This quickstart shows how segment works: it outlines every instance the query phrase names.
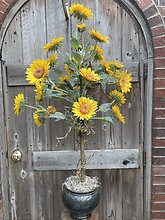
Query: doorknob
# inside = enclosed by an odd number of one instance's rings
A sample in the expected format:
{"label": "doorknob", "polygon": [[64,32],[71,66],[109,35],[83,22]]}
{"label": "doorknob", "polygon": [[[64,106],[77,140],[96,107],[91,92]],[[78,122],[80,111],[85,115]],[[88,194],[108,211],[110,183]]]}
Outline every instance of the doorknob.
{"label": "doorknob", "polygon": [[13,151],[11,155],[11,159],[16,162],[19,162],[22,158],[22,152],[18,149],[17,149]]}

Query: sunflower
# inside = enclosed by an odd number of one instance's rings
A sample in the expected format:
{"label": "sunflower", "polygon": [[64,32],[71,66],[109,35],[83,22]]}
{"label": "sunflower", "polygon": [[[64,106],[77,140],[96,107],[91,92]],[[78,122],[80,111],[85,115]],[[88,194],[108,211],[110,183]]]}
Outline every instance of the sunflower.
{"label": "sunflower", "polygon": [[67,74],[70,75],[73,73],[73,70],[69,68],[69,67],[66,63],[64,67],[65,69]]}
{"label": "sunflower", "polygon": [[104,57],[101,59],[101,64],[106,72],[112,77],[116,78],[117,76],[118,78],[119,73],[119,69],[123,67],[123,65],[117,61],[113,61],[107,62]]}
{"label": "sunflower", "polygon": [[79,24],[75,27],[77,27],[78,31],[82,32],[85,31],[86,28],[86,24],[84,23],[80,24]]}
{"label": "sunflower", "polygon": [[97,102],[91,99],[84,97],[80,97],[78,100],[78,102],[74,102],[73,104],[72,111],[74,114],[74,116],[78,117],[82,120],[88,120],[92,118],[96,113],[97,107]]}
{"label": "sunflower", "polygon": [[43,49],[47,52],[54,51],[58,49],[62,44],[63,38],[61,37],[57,37],[59,38],[53,38],[51,43],[45,44],[47,45],[43,46]]}
{"label": "sunflower", "polygon": [[56,61],[57,61],[57,55],[55,53],[53,54],[52,55],[48,57],[47,61],[49,62],[47,63],[52,63]]}
{"label": "sunflower", "polygon": [[124,95],[122,95],[124,94],[116,90],[112,90],[114,91],[111,91],[109,95],[110,99],[110,100],[114,100],[118,105],[123,105],[125,103],[126,99]]}
{"label": "sunflower", "polygon": [[37,80],[36,84],[34,85],[36,85],[36,89],[34,90],[36,93],[36,94],[35,98],[37,102],[40,102],[42,100],[43,96],[43,81],[44,80],[41,79]]}
{"label": "sunflower", "polygon": [[100,34],[102,33],[98,33],[100,32],[94,30],[93,28],[90,32],[90,34],[91,38],[101,43],[104,42],[108,43],[109,41],[109,37],[108,36],[104,37]]}
{"label": "sunflower", "polygon": [[24,107],[25,103],[24,95],[22,93],[18,94],[16,97],[15,95],[14,104],[14,110],[16,115],[18,116],[21,112],[23,107]]}
{"label": "sunflower", "polygon": [[110,61],[109,64],[110,66],[116,69],[120,69],[124,67],[124,65],[117,60],[113,61]]}
{"label": "sunflower", "polygon": [[49,71],[50,65],[50,63],[45,60],[37,59],[39,60],[34,60],[32,64],[30,64],[30,68],[27,68],[26,73],[27,77],[26,75],[26,80],[29,81],[29,84],[34,84],[40,79],[44,80],[44,79],[47,75]]}
{"label": "sunflower", "polygon": [[81,68],[80,70],[80,74],[86,79],[89,81],[96,82],[100,80],[100,79],[99,75],[94,72],[95,71],[90,68],[86,69],[87,68]]}
{"label": "sunflower", "polygon": [[131,91],[130,90],[132,87],[131,81],[132,79],[131,74],[127,74],[127,71],[122,71],[119,77],[119,83],[122,93],[126,93]]}
{"label": "sunflower", "polygon": [[54,114],[56,112],[56,108],[53,106],[48,106],[47,109],[46,109],[49,115]]}
{"label": "sunflower", "polygon": [[38,109],[33,113],[33,118],[36,125],[38,126],[42,126],[44,124],[45,120],[45,115],[43,111],[44,110]]}
{"label": "sunflower", "polygon": [[60,75],[59,80],[63,82],[63,81],[67,80],[68,82],[70,80],[70,76],[68,75],[62,75],[64,76],[61,76]]}
{"label": "sunflower", "polygon": [[115,116],[120,122],[125,123],[125,119],[123,115],[122,115],[118,106],[116,105],[115,104],[112,108],[112,112],[113,112]]}
{"label": "sunflower", "polygon": [[103,58],[101,61],[101,65],[107,73],[111,76],[113,76],[113,73],[111,69],[110,70],[109,62],[108,62]]}
{"label": "sunflower", "polygon": [[90,46],[90,50],[92,53],[95,49],[96,53],[95,58],[97,60],[103,60],[104,58],[103,54],[104,56],[104,52],[100,46],[96,45],[96,47],[93,45]]}
{"label": "sunflower", "polygon": [[69,11],[69,13],[81,21],[82,20],[87,20],[87,19],[92,17],[93,16],[92,12],[89,8],[85,7],[84,6],[84,5],[76,3],[77,4],[73,4],[70,8]]}

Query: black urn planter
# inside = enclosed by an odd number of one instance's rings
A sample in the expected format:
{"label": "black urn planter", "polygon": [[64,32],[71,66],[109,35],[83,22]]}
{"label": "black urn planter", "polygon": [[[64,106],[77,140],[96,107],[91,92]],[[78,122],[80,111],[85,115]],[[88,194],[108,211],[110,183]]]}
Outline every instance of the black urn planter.
{"label": "black urn planter", "polygon": [[69,211],[72,218],[76,220],[84,220],[89,218],[92,212],[97,206],[99,202],[100,198],[100,187],[99,187],[92,191],[87,193],[79,193],[71,191],[68,189],[67,189],[65,185],[64,185],[62,193],[62,197],[64,205],[68,208]]}

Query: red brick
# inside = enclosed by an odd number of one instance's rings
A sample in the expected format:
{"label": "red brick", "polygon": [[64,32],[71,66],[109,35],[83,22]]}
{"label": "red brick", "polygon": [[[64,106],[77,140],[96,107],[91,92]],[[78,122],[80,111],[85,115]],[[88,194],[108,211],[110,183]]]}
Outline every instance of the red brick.
{"label": "red brick", "polygon": [[163,210],[161,211],[165,210],[165,203],[153,203],[152,206],[152,210]]}
{"label": "red brick", "polygon": [[[155,117],[159,118],[164,117],[165,119],[165,110],[161,110],[155,109],[153,111],[153,117],[155,118]],[[158,120],[156,119],[154,119],[154,120]]]}
{"label": "red brick", "polygon": [[165,7],[158,7],[159,10],[162,16],[165,16]]}
{"label": "red brick", "polygon": [[139,1],[138,2],[138,3],[141,9],[143,9],[143,10],[147,8],[152,5],[152,1],[150,0],[142,0],[144,1],[141,0]]}
{"label": "red brick", "polygon": [[[165,168],[163,167],[152,167],[153,175],[156,176],[165,176]],[[164,202],[165,200],[165,194],[164,196]],[[158,201],[159,201],[159,200],[158,199]]]}
{"label": "red brick", "polygon": [[158,13],[158,11],[156,7],[154,6],[156,5],[153,5],[149,7],[143,11],[143,12],[145,16],[145,17],[149,17],[153,16]]}
{"label": "red brick", "polygon": [[153,185],[152,188],[153,193],[164,193],[165,191],[165,185]]}
{"label": "red brick", "polygon": [[[163,165],[164,167],[165,163],[165,158],[153,158],[153,165],[157,165],[162,166]],[[164,193],[165,191],[165,184],[163,190],[164,188]],[[161,186],[160,189],[162,189]]]}
{"label": "red brick", "polygon": [[165,6],[165,1],[164,0],[160,0],[159,5]]}
{"label": "red brick", "polygon": [[[165,137],[165,129],[153,129],[153,137]],[[165,121],[165,120],[161,120],[164,121]]]}
{"label": "red brick", "polygon": [[17,0],[4,0],[10,5]]}
{"label": "red brick", "polygon": [[165,36],[161,37],[161,36],[153,39],[153,43],[155,47],[158,46],[164,46],[165,44]]}
{"label": "red brick", "polygon": [[160,99],[153,99],[153,107],[156,108],[165,108],[165,98],[163,99],[164,98]]}
{"label": "red brick", "polygon": [[149,19],[148,18],[148,22],[150,26],[151,27],[155,27],[153,26],[161,25],[162,24],[162,20],[160,15],[156,15],[158,16],[153,17]]}
{"label": "red brick", "polygon": [[155,64],[154,64],[156,68],[165,68],[165,58],[163,59],[155,59]]}
{"label": "red brick", "polygon": [[155,48],[154,52],[155,50],[155,57],[165,57],[165,47],[161,48]]}
{"label": "red brick", "polygon": [[165,146],[165,139],[158,139],[154,138],[153,137],[152,142],[153,147],[158,147]]}
{"label": "red brick", "polygon": [[155,69],[154,72],[153,76],[155,77],[153,78],[165,78],[165,69]]}
{"label": "red brick", "polygon": [[153,27],[151,30],[153,37],[160,36],[165,34],[165,29],[163,25],[159,27]]}
{"label": "red brick", "polygon": [[155,98],[165,98],[165,89],[154,89],[153,96]]}
{"label": "red brick", "polygon": [[[153,156],[165,156],[165,148],[153,148],[152,151]],[[165,176],[164,178],[164,183],[165,181]]]}
{"label": "red brick", "polygon": [[[156,184],[164,184],[165,182],[165,176],[153,176],[153,183]],[[165,205],[165,204],[164,203],[164,205]]]}
{"label": "red brick", "polygon": [[153,84],[155,89],[156,88],[165,88],[165,79],[154,79]]}
{"label": "red brick", "polygon": [[155,202],[165,202],[165,194],[153,194],[153,196],[152,197]]}
{"label": "red brick", "polygon": [[0,5],[0,11],[5,12],[7,10],[8,6],[6,4],[2,3]]}
{"label": "red brick", "polygon": [[157,220],[155,219],[162,220],[160,219],[164,220],[165,218],[165,212],[161,212],[157,211],[158,212],[152,212],[152,219],[154,219]]}
{"label": "red brick", "polygon": [[156,127],[158,128],[163,127],[165,127],[165,119],[153,119],[153,127],[157,128]]}

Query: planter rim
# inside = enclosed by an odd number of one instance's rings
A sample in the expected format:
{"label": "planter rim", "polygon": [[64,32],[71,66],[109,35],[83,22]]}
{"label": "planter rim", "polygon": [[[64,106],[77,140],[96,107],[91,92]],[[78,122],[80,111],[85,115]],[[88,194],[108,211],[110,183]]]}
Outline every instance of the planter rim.
{"label": "planter rim", "polygon": [[63,191],[64,189],[64,188],[71,193],[82,195],[92,194],[97,190],[101,188],[101,185],[99,185],[94,189],[92,191],[86,192],[78,192],[71,190],[66,187],[65,183],[63,183],[62,188]]}

